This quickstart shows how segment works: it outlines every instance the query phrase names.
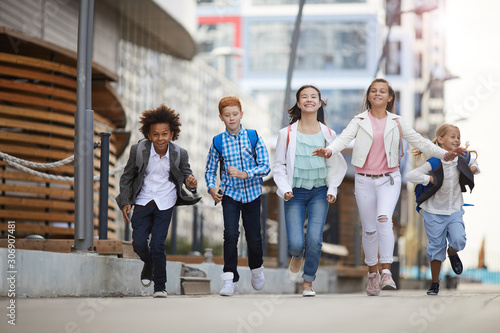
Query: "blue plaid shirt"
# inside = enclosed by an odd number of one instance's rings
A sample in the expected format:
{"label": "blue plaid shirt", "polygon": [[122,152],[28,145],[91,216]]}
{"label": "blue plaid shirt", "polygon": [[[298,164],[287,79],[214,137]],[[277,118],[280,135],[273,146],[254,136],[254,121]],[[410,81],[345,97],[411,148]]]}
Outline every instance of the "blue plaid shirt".
{"label": "blue plaid shirt", "polygon": [[[223,134],[222,139],[222,153],[223,157],[221,163],[223,163],[222,174],[220,186],[224,194],[239,202],[248,203],[254,200],[260,196],[262,192],[263,177],[270,173],[270,169],[269,154],[262,138],[258,135],[258,141],[255,148],[256,158],[255,160],[252,151],[251,142],[244,127],[242,125],[237,135],[231,133],[226,130]],[[212,143],[208,154],[205,175],[205,179],[208,191],[216,186],[217,171],[220,158],[219,154]],[[248,173],[248,179],[239,179],[235,177],[229,177],[227,170],[230,165]]]}

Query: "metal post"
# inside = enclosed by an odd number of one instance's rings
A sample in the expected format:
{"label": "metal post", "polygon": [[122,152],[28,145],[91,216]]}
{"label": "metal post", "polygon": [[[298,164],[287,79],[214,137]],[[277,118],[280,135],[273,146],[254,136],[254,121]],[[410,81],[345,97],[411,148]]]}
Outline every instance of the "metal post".
{"label": "metal post", "polygon": [[74,250],[78,252],[93,252],[93,112],[91,109],[91,94],[92,78],[91,74],[93,33],[93,12],[94,4],[93,0],[81,0],[80,7],[78,34],[77,77],[77,108],[75,114],[75,140],[74,144],[75,160],[75,241]]}
{"label": "metal post", "polygon": [[101,140],[101,146],[100,169],[100,184],[99,207],[99,239],[107,239],[108,223],[108,198],[109,176],[109,147],[110,137],[111,133],[107,132],[100,132]]}
{"label": "metal post", "polygon": [[291,89],[291,81],[296,57],[296,53],[300,32],[300,28],[303,8],[306,0],[299,0],[299,10],[297,15],[293,34],[292,39],[292,43],[291,47],[290,58],[287,75],[287,79],[285,92],[284,105],[284,112],[282,120],[282,127],[285,127],[289,125],[287,107],[289,104],[288,102]]}

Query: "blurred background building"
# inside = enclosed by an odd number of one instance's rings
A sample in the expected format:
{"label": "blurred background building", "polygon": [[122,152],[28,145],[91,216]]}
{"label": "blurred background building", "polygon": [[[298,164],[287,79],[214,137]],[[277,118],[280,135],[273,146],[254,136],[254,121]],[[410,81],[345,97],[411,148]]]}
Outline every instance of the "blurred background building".
{"label": "blurred background building", "polygon": [[[162,102],[179,112],[182,125],[179,144],[189,151],[192,169],[199,182],[199,193],[205,198],[195,207],[182,207],[177,210],[176,221],[172,226],[179,236],[201,248],[200,240],[203,232],[209,239],[222,238],[221,212],[215,208],[206,191],[203,180],[206,157],[212,136],[222,131],[224,127],[218,116],[218,100],[225,95],[238,95],[243,102],[249,127],[260,127],[259,133],[267,140],[269,136],[270,113],[239,90],[237,85],[194,56],[197,52],[194,37],[197,28],[195,0],[177,1],[123,1],[95,1],[93,63],[93,101],[95,142],[100,141],[99,132],[111,131],[111,170],[123,167],[127,160],[130,146],[141,138],[138,121],[141,111],[159,106]],[[0,0],[0,78],[2,83],[0,87],[0,151],[29,161],[54,162],[73,155],[74,112],[76,108],[76,61],[78,20],[80,0],[50,1],[26,1]],[[19,235],[39,234],[46,238],[72,237],[74,230],[74,192],[72,182],[41,178],[15,169],[4,161],[0,161],[0,228],[7,231],[7,221],[16,220]],[[113,199],[119,192],[120,171],[110,180],[108,232],[110,238],[126,239],[122,215]],[[99,182],[94,185],[94,233],[97,237]],[[43,173],[73,177],[73,165],[71,164]],[[95,150],[95,174],[98,175],[100,149]],[[198,228],[193,232],[195,222],[204,224],[204,229]]]}
{"label": "blurred background building", "polygon": [[[364,92],[374,77],[385,77],[390,81],[397,94],[396,113],[400,114],[418,131],[428,137],[433,137],[434,131],[444,120],[444,81],[455,78],[446,70],[443,21],[446,2],[441,0],[306,0],[303,10],[302,20],[289,100],[295,101],[295,91],[304,84],[313,84],[319,87],[328,103],[326,122],[339,134],[356,113],[361,112]],[[290,0],[199,0],[198,5],[198,29],[196,37],[200,57],[220,72],[238,83],[241,89],[256,99],[258,103],[272,112],[271,132],[276,135],[281,126],[284,113],[285,90],[292,35],[300,1]],[[326,241],[345,245],[350,251],[349,257],[343,261],[351,265],[362,265],[359,223],[355,209],[349,210],[355,203],[353,196],[353,168],[351,166],[339,194],[339,202],[331,207],[324,236]],[[426,239],[420,216],[414,210],[413,186],[404,182],[400,202],[394,216],[395,230],[399,240],[396,255],[403,266],[414,268],[419,265],[426,265],[425,252]],[[408,168],[413,168],[416,162],[407,153],[401,162],[403,177]],[[347,148],[343,153],[349,163],[351,153]],[[405,151],[409,149],[405,141]]]}

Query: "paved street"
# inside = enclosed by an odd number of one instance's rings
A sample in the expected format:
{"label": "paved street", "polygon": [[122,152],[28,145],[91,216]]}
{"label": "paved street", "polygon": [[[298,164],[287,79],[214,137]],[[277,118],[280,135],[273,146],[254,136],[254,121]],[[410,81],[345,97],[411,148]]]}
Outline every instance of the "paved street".
{"label": "paved street", "polygon": [[[0,332],[48,332],[52,333],[121,332],[245,332],[388,332],[409,333],[413,332],[468,333],[500,332],[500,288],[463,285],[457,290],[442,290],[438,297],[426,296],[424,290],[383,291],[380,297],[369,297],[362,293],[319,295],[313,298],[304,298],[298,295],[238,295],[231,297],[211,296],[170,296],[165,299],[154,299],[150,297],[98,298],[16,298],[16,326],[8,324],[9,317],[4,315],[0,327]],[[2,308],[8,315],[9,298],[1,298]]]}

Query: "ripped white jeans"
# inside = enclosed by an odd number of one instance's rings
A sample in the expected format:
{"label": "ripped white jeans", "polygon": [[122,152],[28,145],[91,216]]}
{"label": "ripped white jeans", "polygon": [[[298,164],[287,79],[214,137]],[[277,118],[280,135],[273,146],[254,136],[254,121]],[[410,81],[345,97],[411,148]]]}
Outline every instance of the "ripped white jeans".
{"label": "ripped white jeans", "polygon": [[373,266],[377,264],[380,256],[380,263],[393,263],[394,242],[394,238],[392,218],[394,210],[398,201],[401,189],[401,175],[399,171],[390,173],[393,180],[393,184],[391,184],[391,176],[386,176],[375,179],[358,174],[355,175],[355,195],[362,226],[362,241],[365,257],[365,263],[369,266]]}

